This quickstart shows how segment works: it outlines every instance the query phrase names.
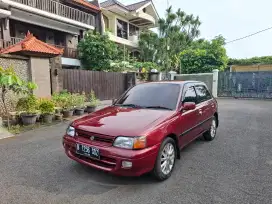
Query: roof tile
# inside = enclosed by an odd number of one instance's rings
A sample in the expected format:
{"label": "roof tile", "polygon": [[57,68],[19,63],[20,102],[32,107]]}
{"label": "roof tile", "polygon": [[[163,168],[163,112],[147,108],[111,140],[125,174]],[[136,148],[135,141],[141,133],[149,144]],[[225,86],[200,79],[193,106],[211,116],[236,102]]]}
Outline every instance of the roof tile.
{"label": "roof tile", "polygon": [[28,32],[26,37],[25,38],[25,39],[18,43],[4,49],[0,50],[0,53],[5,54],[12,53],[25,52],[40,53],[52,55],[60,55],[63,53],[63,49],[60,49],[41,41]]}
{"label": "roof tile", "polygon": [[93,4],[91,4],[91,3],[84,0],[72,0],[77,3],[85,6],[95,10],[100,11],[100,8]]}
{"label": "roof tile", "polygon": [[140,2],[132,4],[125,6],[129,9],[127,10],[134,11],[138,9],[151,1],[152,0],[145,0]]}
{"label": "roof tile", "polygon": [[144,5],[151,1],[152,0],[146,0],[142,1],[132,4],[126,6],[118,1],[116,0],[109,0],[105,1],[101,3],[100,2],[101,7],[106,8],[116,4],[117,5],[118,5],[128,10],[129,11],[134,11],[138,9]]}

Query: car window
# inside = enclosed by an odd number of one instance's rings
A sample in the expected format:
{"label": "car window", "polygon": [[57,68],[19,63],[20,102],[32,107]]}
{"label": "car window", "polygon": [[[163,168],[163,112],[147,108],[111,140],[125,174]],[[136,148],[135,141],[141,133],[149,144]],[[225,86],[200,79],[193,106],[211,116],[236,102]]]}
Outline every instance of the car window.
{"label": "car window", "polygon": [[194,87],[190,87],[185,91],[183,99],[183,103],[188,102],[192,102],[196,103],[197,101],[197,97]]}
{"label": "car window", "polygon": [[197,95],[198,100],[196,101],[199,103],[206,101],[212,98],[211,94],[209,92],[205,86],[203,85],[198,85],[196,86],[195,87],[195,88]]}
{"label": "car window", "polygon": [[156,106],[165,107],[173,110],[176,109],[177,102],[179,97],[180,89],[180,85],[176,84],[158,83],[148,83],[146,84],[141,84],[136,86],[131,89],[116,102],[116,104],[121,104],[125,105],[128,104],[133,104],[137,106],[146,107],[154,107]]}

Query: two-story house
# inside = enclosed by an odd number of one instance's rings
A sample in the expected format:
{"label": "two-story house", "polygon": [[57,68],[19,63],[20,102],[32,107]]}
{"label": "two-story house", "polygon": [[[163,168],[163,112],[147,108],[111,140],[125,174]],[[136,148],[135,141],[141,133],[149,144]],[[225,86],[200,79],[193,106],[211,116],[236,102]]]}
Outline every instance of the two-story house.
{"label": "two-story house", "polygon": [[49,44],[55,45],[56,47],[63,48],[64,52],[62,58],[62,63],[63,67],[79,67],[80,63],[77,57],[77,45],[80,39],[83,38],[84,32],[91,29],[92,30],[96,29],[101,32],[101,12],[98,1],[88,2],[84,0],[0,0],[0,48],[4,48],[14,44],[22,40],[28,31],[30,31],[37,38]]}
{"label": "two-story house", "polygon": [[152,0],[146,0],[132,4],[128,5],[124,5],[116,0],[108,0],[101,3],[100,2],[100,6],[102,11],[102,19],[103,17],[102,26],[103,32],[108,32],[111,40],[117,43],[122,46],[124,46],[133,53],[133,56],[137,55],[138,41],[140,32],[144,29],[147,29],[156,27],[159,17],[155,7]]}

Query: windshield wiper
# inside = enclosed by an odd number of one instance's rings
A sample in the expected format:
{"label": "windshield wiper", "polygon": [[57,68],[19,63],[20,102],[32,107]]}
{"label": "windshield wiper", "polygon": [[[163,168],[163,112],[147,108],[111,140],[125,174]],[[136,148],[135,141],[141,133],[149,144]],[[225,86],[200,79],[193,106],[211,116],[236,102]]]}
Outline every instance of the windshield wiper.
{"label": "windshield wiper", "polygon": [[143,108],[141,106],[134,104],[115,104],[115,106],[129,107],[136,108]]}
{"label": "windshield wiper", "polygon": [[167,110],[171,110],[173,109],[161,106],[149,106],[144,108],[151,109],[162,109]]}

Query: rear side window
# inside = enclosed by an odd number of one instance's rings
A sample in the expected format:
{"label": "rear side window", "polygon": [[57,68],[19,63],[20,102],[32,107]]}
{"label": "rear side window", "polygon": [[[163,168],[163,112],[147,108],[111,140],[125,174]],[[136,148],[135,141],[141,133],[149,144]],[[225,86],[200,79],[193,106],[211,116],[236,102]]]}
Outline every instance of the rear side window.
{"label": "rear side window", "polygon": [[196,85],[195,88],[197,95],[197,102],[200,103],[208,100],[212,98],[211,94],[209,92],[205,86],[203,85]]}
{"label": "rear side window", "polygon": [[197,101],[197,96],[194,88],[193,87],[189,87],[185,92],[183,100],[183,103],[188,102],[192,102],[196,103]]}

